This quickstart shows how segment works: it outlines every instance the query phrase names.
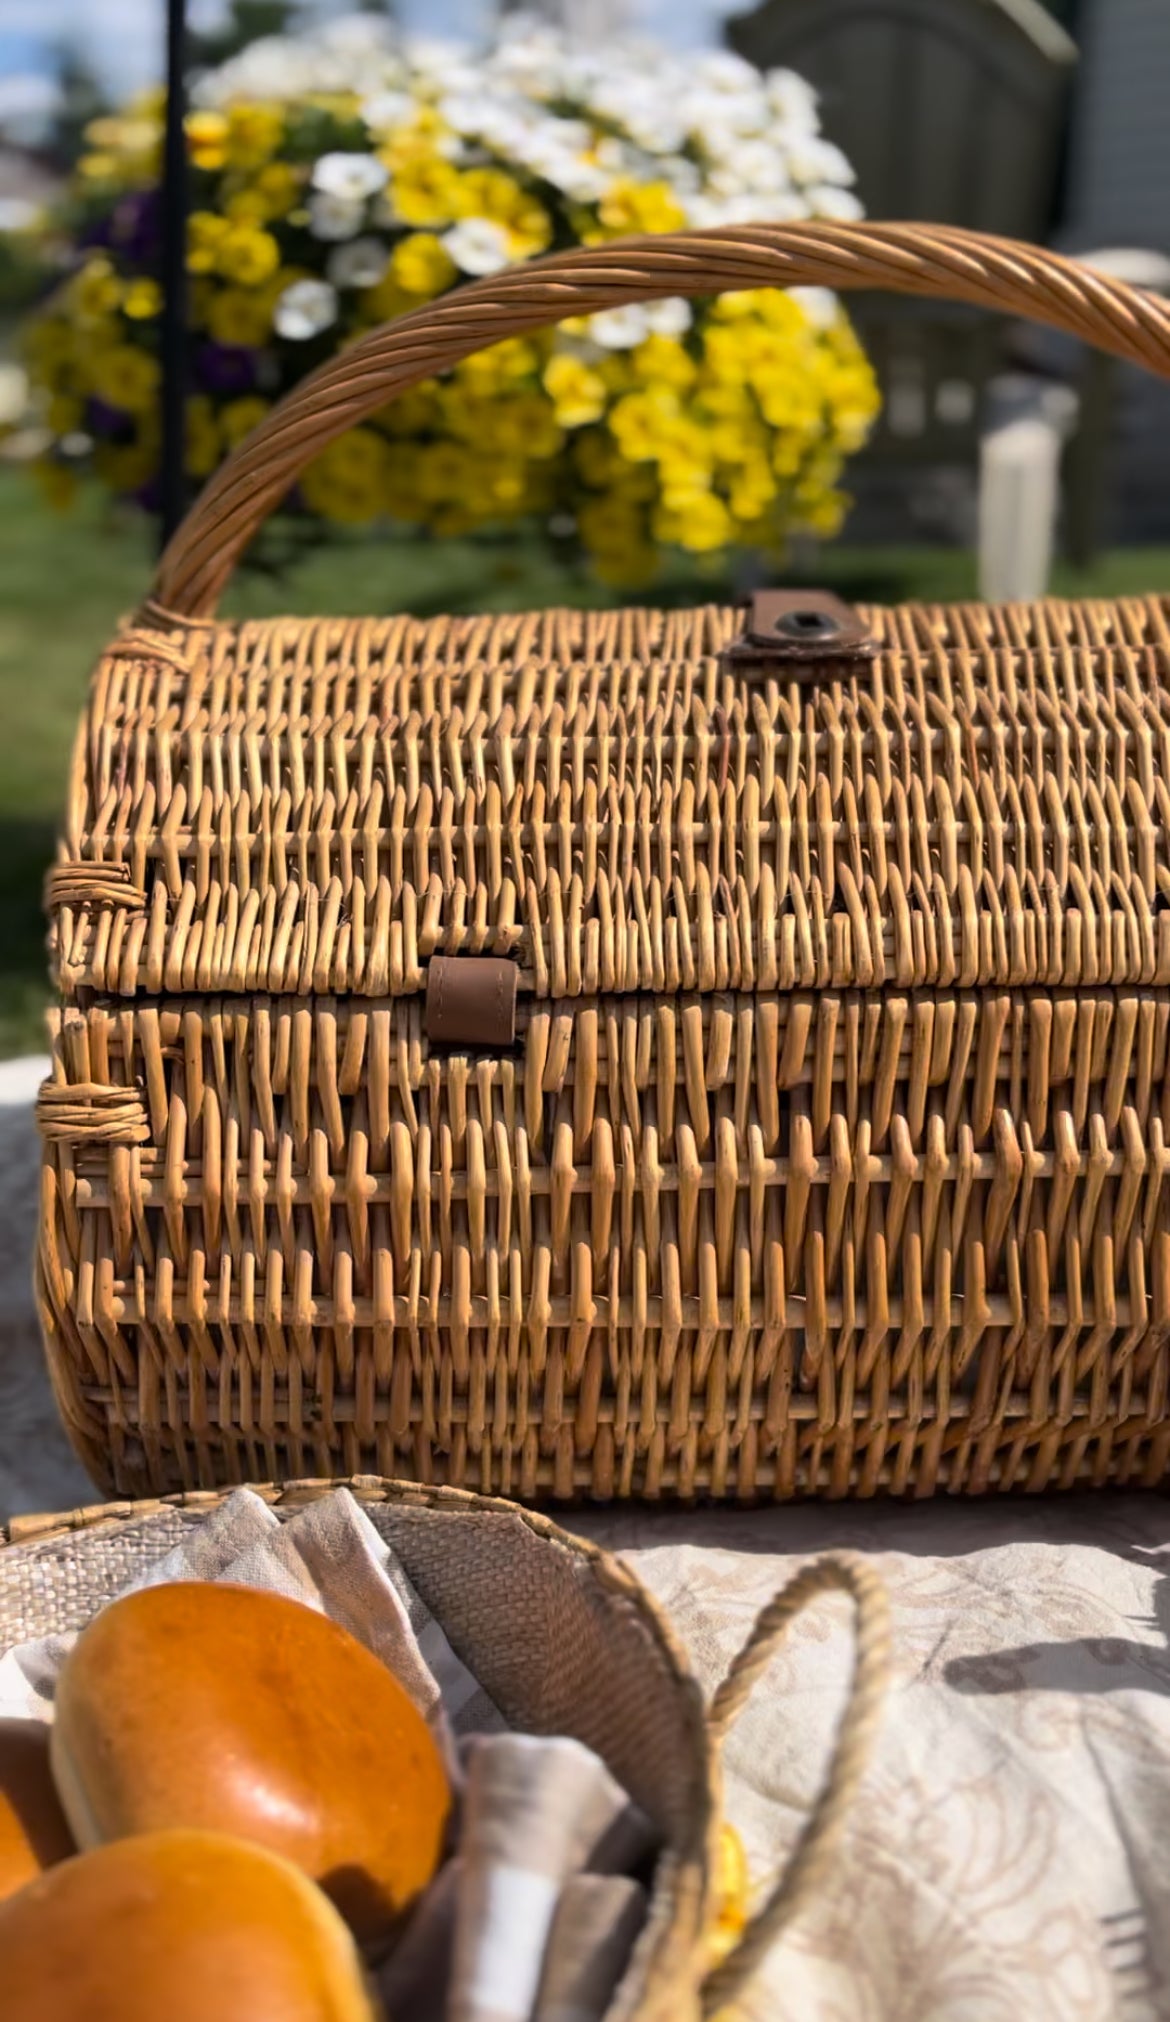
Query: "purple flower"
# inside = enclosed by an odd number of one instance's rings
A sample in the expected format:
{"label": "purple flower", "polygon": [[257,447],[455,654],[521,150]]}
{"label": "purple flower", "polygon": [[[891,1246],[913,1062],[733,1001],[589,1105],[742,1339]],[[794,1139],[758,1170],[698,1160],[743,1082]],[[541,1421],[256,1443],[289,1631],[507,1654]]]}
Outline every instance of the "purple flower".
{"label": "purple flower", "polygon": [[86,404],[86,423],[89,433],[98,439],[113,441],[129,439],[133,433],[133,423],[130,414],[92,395]]}
{"label": "purple flower", "polygon": [[129,495],[133,502],[152,514],[157,514],[161,509],[161,478],[156,474],[148,479]]}
{"label": "purple flower", "polygon": [[199,347],[196,360],[197,375],[201,385],[210,391],[223,394],[236,394],[250,391],[255,384],[255,360],[252,353],[243,347],[222,345],[214,342],[208,342]]}
{"label": "purple flower", "polygon": [[160,193],[156,188],[130,193],[118,203],[112,218],[111,243],[124,253],[129,263],[139,270],[155,271],[161,258],[162,215]]}
{"label": "purple flower", "polygon": [[92,220],[80,230],[77,236],[77,244],[80,250],[105,249],[110,244],[113,219],[111,215],[103,215]]}

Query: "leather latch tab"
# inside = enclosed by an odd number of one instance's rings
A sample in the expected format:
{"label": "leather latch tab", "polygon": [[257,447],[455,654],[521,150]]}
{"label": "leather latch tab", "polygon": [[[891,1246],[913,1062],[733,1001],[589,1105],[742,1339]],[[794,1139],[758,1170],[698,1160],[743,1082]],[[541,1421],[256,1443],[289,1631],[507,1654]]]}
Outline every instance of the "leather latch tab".
{"label": "leather latch tab", "polygon": [[425,1018],[426,1037],[430,1043],[494,1051],[506,1048],[514,1043],[519,972],[517,964],[504,958],[471,956],[433,957],[428,964]]}
{"label": "leather latch tab", "polygon": [[725,658],[731,665],[742,668],[790,663],[794,672],[819,667],[823,662],[847,662],[871,658],[879,648],[855,609],[827,590],[762,590],[753,595],[747,608],[744,632],[728,647]]}

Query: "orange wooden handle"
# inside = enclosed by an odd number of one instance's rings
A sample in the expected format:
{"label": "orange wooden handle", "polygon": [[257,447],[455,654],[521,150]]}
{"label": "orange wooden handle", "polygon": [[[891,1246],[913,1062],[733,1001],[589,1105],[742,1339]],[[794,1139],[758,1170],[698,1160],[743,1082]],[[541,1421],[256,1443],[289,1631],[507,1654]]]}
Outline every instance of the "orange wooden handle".
{"label": "orange wooden handle", "polygon": [[242,551],[306,466],[329,442],[382,407],[397,394],[501,339],[623,304],[672,295],[694,296],[769,286],[822,285],[838,291],[863,288],[954,299],[1049,324],[1119,357],[1170,377],[1170,303],[1049,251],[949,226],[807,223],[656,235],[552,255],[456,290],[372,332],[303,380],[240,446],[210,481],[162,556],[152,594],[154,602],[181,618],[210,617]]}

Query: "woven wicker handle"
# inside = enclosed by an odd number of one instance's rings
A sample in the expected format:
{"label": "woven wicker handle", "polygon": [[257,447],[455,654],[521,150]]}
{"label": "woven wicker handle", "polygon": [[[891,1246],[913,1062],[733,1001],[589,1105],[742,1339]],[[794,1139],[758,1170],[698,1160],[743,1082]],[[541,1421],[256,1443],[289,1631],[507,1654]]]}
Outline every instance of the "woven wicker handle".
{"label": "woven wicker handle", "polygon": [[945,226],[803,224],[653,236],[554,255],[464,287],[372,332],[304,380],[245,441],[209,483],[161,558],[152,601],[181,618],[210,617],[240,554],[306,466],[328,443],[411,386],[508,336],[527,333],[568,318],[662,296],[693,296],[768,286],[823,285],[836,290],[866,288],[956,299],[1050,324],[1103,349],[1170,377],[1170,304],[1045,250]]}
{"label": "woven wicker handle", "polygon": [[888,1680],[890,1635],[888,1603],[884,1584],[862,1560],[843,1556],[820,1559],[803,1570],[763,1609],[712,1702],[708,1721],[716,1739],[722,1742],[797,1615],[821,1594],[836,1590],[847,1592],[855,1603],[856,1653],[848,1703],[842,1716],[831,1766],[824,1786],[806,1822],[791,1859],[735,1947],[705,1981],[700,1996],[703,2017],[713,2017],[733,2000],[778,1936],[816,1890],[837,1847],[844,1820],[866,1768]]}

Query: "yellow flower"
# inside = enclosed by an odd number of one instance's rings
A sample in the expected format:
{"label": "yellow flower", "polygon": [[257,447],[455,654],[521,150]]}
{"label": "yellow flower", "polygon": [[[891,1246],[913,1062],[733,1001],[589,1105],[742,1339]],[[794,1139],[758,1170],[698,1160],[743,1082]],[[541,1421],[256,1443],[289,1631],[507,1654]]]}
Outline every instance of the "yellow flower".
{"label": "yellow flower", "polygon": [[559,353],[550,358],[544,369],[543,383],[553,402],[556,420],[562,427],[574,429],[598,419],[604,411],[606,400],[605,381],[583,361],[567,353]]}
{"label": "yellow flower", "polygon": [[89,360],[89,383],[94,394],[111,406],[133,413],[147,412],[155,407],[160,379],[160,366],[156,358],[132,345],[125,344],[98,350]]}
{"label": "yellow flower", "polygon": [[83,415],[82,402],[74,395],[59,392],[53,395],[49,403],[46,416],[49,427],[55,437],[59,438],[81,427]]}
{"label": "yellow flower", "polygon": [[232,400],[221,409],[220,420],[223,436],[229,447],[234,448],[263,420],[270,410],[270,403],[259,395],[251,395]]}
{"label": "yellow flower", "polygon": [[418,306],[421,298],[408,292],[396,281],[392,268],[380,283],[359,292],[358,298],[362,320],[368,327],[391,320]]}
{"label": "yellow flower", "polygon": [[477,461],[468,450],[453,442],[441,441],[421,448],[418,458],[416,479],[419,497],[425,501],[432,502],[469,495],[474,488],[478,474]]}
{"label": "yellow flower", "polygon": [[105,151],[83,155],[78,162],[78,172],[86,181],[98,184],[113,181],[117,176],[118,164],[115,156]]}
{"label": "yellow flower", "polygon": [[400,241],[395,248],[391,261],[391,273],[398,286],[410,294],[423,299],[433,298],[452,284],[458,270],[436,234],[416,231]]}
{"label": "yellow flower", "polygon": [[303,172],[294,165],[284,161],[274,161],[263,168],[255,179],[255,188],[262,193],[271,208],[270,215],[276,217],[284,215],[292,206],[302,186]]}
{"label": "yellow flower", "polygon": [[206,395],[195,395],[187,400],[185,420],[185,469],[189,475],[199,478],[209,476],[219,463],[221,443],[212,403]]}
{"label": "yellow flower", "polygon": [[526,257],[544,250],[552,236],[551,222],[542,205],[510,175],[500,168],[485,167],[467,171],[459,179],[459,215],[487,219],[501,226],[508,235],[509,249],[515,257]]}
{"label": "yellow flower", "polygon": [[609,425],[623,455],[632,461],[657,457],[678,435],[682,414],[677,395],[670,388],[652,387],[626,395],[618,401],[609,416]]}
{"label": "yellow flower", "polygon": [[594,555],[620,556],[630,549],[644,544],[646,532],[644,516],[632,502],[612,497],[586,500],[577,513],[579,532],[586,547]]}
{"label": "yellow flower", "polygon": [[73,356],[74,339],[71,327],[60,315],[47,314],[26,328],[22,337],[22,351],[30,366],[39,371],[63,364]]}
{"label": "yellow flower", "polygon": [[540,361],[539,351],[531,340],[520,338],[508,338],[477,352],[460,362],[456,369],[456,377],[480,399],[514,387],[519,383],[531,379],[536,372]]}
{"label": "yellow flower", "polygon": [[33,464],[33,473],[44,498],[53,510],[62,512],[67,510],[73,502],[77,489],[76,473],[67,465],[53,458],[43,456]]}
{"label": "yellow flower", "polygon": [[218,240],[215,249],[215,265],[218,272],[228,279],[248,287],[254,287],[265,281],[277,270],[280,260],[279,246],[271,234],[248,224],[231,224]]}
{"label": "yellow flower", "polygon": [[676,544],[691,552],[710,552],[725,546],[733,538],[734,528],[725,504],[713,492],[698,489],[672,496],[655,515],[654,530],[659,539]]}
{"label": "yellow flower", "polygon": [[461,179],[457,170],[441,156],[428,153],[404,162],[394,170],[391,193],[394,212],[402,222],[415,226],[429,226],[449,223],[460,213]]}
{"label": "yellow flower", "polygon": [[632,351],[632,361],[637,377],[647,384],[665,385],[681,392],[693,385],[698,368],[685,346],[677,340],[654,332]]}
{"label": "yellow flower", "polygon": [[82,323],[96,321],[111,314],[120,304],[123,290],[110,261],[102,256],[88,261],[74,278],[69,289],[69,301],[78,319]]}
{"label": "yellow flower", "polygon": [[685,214],[671,186],[665,180],[640,184],[628,178],[618,178],[599,204],[599,218],[606,235],[620,236],[631,233],[673,231],[685,224]]}
{"label": "yellow flower", "polygon": [[208,211],[194,211],[188,219],[187,234],[187,270],[192,273],[210,273],[215,269],[217,248],[229,229],[228,221]]}
{"label": "yellow flower", "polygon": [[397,396],[378,417],[379,425],[390,435],[396,438],[421,436],[433,428],[436,418],[436,382],[425,382]]}
{"label": "yellow flower", "polygon": [[302,174],[293,164],[275,161],[262,168],[254,178],[228,195],[224,204],[225,213],[232,221],[254,225],[260,225],[287,218],[297,205],[303,179]]}
{"label": "yellow flower", "polygon": [[214,111],[204,110],[187,113],[184,124],[189,158],[195,167],[206,170],[216,170],[223,166],[227,158],[229,123],[224,115]]}
{"label": "yellow flower", "polygon": [[264,342],[271,331],[271,307],[266,295],[237,288],[226,288],[216,292],[209,301],[206,318],[209,333],[217,343],[229,346],[253,347]]}
{"label": "yellow flower", "polygon": [[383,490],[384,508],[387,514],[396,521],[417,524],[420,518],[420,506],[416,480],[416,467],[417,451],[413,444],[395,443],[390,453]]}
{"label": "yellow flower", "polygon": [[533,392],[507,396],[498,394],[480,404],[479,440],[482,448],[522,457],[527,456],[537,460],[556,454],[562,444],[563,436],[550,403],[541,393]]}
{"label": "yellow flower", "polygon": [[123,313],[132,320],[149,320],[160,314],[163,300],[161,288],[155,280],[142,276],[127,283],[122,303]]}
{"label": "yellow flower", "polygon": [[731,511],[738,520],[751,523],[760,518],[777,495],[778,487],[765,459],[761,458],[749,463],[738,473],[730,487],[729,500]]}
{"label": "yellow flower", "polygon": [[313,461],[301,480],[301,492],[310,509],[342,524],[368,524],[384,511],[391,454],[385,441],[371,428],[358,427],[331,444]]}
{"label": "yellow flower", "polygon": [[226,159],[230,167],[247,170],[258,168],[269,162],[279,147],[284,131],[284,117],[279,107],[261,104],[237,104],[230,109],[227,120]]}
{"label": "yellow flower", "polygon": [[624,472],[630,468],[624,461],[617,447],[607,433],[599,429],[592,430],[576,439],[574,446],[574,464],[583,481],[594,490],[604,490],[616,484]]}
{"label": "yellow flower", "polygon": [[825,539],[833,538],[839,532],[844,519],[847,501],[839,492],[818,493],[814,490],[802,498],[802,488],[798,488],[794,501],[796,516],[802,528]]}

